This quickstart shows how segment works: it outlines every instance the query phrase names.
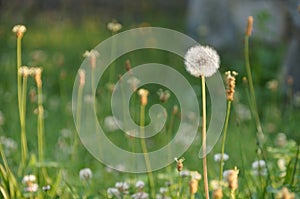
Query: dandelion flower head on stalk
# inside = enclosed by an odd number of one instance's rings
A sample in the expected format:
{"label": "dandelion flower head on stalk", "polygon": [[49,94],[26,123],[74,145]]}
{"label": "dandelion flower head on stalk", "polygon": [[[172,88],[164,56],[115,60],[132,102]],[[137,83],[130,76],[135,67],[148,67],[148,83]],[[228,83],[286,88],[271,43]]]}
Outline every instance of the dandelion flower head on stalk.
{"label": "dandelion flower head on stalk", "polygon": [[79,173],[79,176],[81,180],[86,180],[86,181],[91,179],[92,177],[92,172],[90,168],[83,168],[85,169],[81,169]]}
{"label": "dandelion flower head on stalk", "polygon": [[192,75],[196,77],[205,76],[205,77],[209,77],[216,73],[219,67],[220,63],[220,58],[217,52],[212,48],[208,46],[204,46],[198,45],[190,48],[185,55],[185,62],[186,70]]}
{"label": "dandelion flower head on stalk", "polygon": [[26,31],[26,27],[23,25],[15,25],[12,30],[15,34],[16,32],[17,37],[22,37]]}

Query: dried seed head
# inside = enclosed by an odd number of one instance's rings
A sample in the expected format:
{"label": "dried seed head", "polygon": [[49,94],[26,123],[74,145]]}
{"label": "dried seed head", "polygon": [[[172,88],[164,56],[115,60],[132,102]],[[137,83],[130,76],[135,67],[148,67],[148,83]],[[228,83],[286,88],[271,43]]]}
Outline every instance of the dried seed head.
{"label": "dried seed head", "polygon": [[86,57],[90,59],[91,68],[93,68],[93,70],[96,66],[96,60],[99,55],[100,55],[98,51],[93,49],[89,51],[85,51],[85,54],[84,52],[83,57]]}
{"label": "dried seed head", "polygon": [[130,60],[126,60],[125,63],[125,65],[126,71],[130,71],[131,69],[131,65]]}
{"label": "dried seed head", "polygon": [[148,99],[149,91],[145,89],[139,89],[138,93],[140,96],[140,101],[142,106],[143,106],[147,105],[148,101]]}
{"label": "dried seed head", "polygon": [[227,171],[225,176],[229,187],[232,191],[235,191],[238,187],[238,175],[239,171],[236,167],[232,170],[229,170]]}
{"label": "dried seed head", "polygon": [[249,15],[247,23],[246,36],[249,36],[247,37],[251,36],[252,31],[253,27],[253,18],[254,17],[250,16]]}
{"label": "dried seed head", "polygon": [[85,82],[85,70],[81,69],[80,68],[78,72],[79,78],[79,86],[84,86]]}
{"label": "dried seed head", "polygon": [[37,87],[41,87],[42,85],[41,74],[42,76],[42,69],[40,68],[36,68],[34,69],[35,77],[34,75],[35,79],[36,82],[37,86]]}
{"label": "dried seed head", "polygon": [[21,39],[26,31],[26,27],[23,25],[15,25],[12,30],[15,34],[16,32],[16,36],[19,38],[20,37]]}
{"label": "dried seed head", "polygon": [[212,198],[215,199],[222,199],[223,197],[223,193],[222,188],[218,188],[214,190],[213,193]]}
{"label": "dried seed head", "polygon": [[220,63],[220,58],[217,52],[212,48],[208,46],[204,46],[198,45],[190,48],[187,52],[185,56],[185,62],[186,70],[192,75],[196,77],[205,76],[205,77],[209,77],[216,73],[219,67]]}
{"label": "dried seed head", "polygon": [[175,160],[177,163],[176,167],[178,172],[182,171],[183,167],[183,161],[186,159],[184,158],[177,159],[176,157]]}
{"label": "dried seed head", "polygon": [[225,71],[226,79],[226,83],[227,87],[226,92],[227,100],[229,101],[233,101],[234,99],[235,88],[236,80],[235,76],[238,75],[235,71],[227,71],[226,73]]}
{"label": "dried seed head", "polygon": [[198,180],[192,179],[189,183],[190,190],[190,194],[193,195],[196,193],[197,193],[198,189]]}

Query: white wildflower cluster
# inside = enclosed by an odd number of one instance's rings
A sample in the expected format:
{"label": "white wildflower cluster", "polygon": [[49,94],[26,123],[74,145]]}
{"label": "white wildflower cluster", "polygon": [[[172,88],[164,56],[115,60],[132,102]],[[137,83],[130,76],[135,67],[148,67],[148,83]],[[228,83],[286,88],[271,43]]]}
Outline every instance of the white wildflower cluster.
{"label": "white wildflower cluster", "polygon": [[25,185],[24,191],[27,192],[37,192],[38,190],[38,184],[36,182],[36,176],[31,174],[29,175],[24,176],[22,180],[22,184]]}
{"label": "white wildflower cluster", "polygon": [[205,77],[209,77],[216,73],[219,67],[220,63],[220,59],[218,53],[212,48],[208,46],[204,46],[198,45],[190,48],[187,52],[185,56],[185,62],[186,70],[192,75],[196,77],[205,76]]}
{"label": "white wildflower cluster", "polygon": [[263,160],[256,160],[258,161],[254,161],[252,164],[252,174],[255,176],[266,176],[267,174],[266,162]]}
{"label": "white wildflower cluster", "polygon": [[119,199],[120,197],[121,199],[123,195],[125,195],[129,194],[129,191],[128,191],[130,187],[128,183],[126,182],[117,182],[115,185],[115,187],[108,188],[107,190],[107,194],[108,198],[112,198],[115,197]]}
{"label": "white wildflower cluster", "polygon": [[12,155],[17,149],[17,145],[16,141],[11,138],[3,136],[1,136],[0,139],[0,141],[3,147],[5,154],[8,156]]}
{"label": "white wildflower cluster", "polygon": [[85,169],[81,169],[79,172],[79,176],[81,180],[86,181],[90,180],[92,177],[92,172],[90,168],[83,168]]}
{"label": "white wildflower cluster", "polygon": [[[216,162],[220,162],[222,158],[222,154],[220,153],[218,153],[214,155],[214,161]],[[229,155],[225,153],[223,155],[223,161],[227,161],[229,159]]]}

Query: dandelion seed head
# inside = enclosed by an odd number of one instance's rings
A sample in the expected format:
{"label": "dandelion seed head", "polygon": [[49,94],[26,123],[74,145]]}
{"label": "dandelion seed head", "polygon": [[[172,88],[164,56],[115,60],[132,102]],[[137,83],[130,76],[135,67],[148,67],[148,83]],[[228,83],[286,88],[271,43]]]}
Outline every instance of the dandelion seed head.
{"label": "dandelion seed head", "polygon": [[186,70],[192,75],[196,77],[205,76],[205,77],[209,77],[216,73],[218,69],[220,64],[220,60],[219,56],[216,51],[212,48],[208,46],[204,46],[199,45],[192,47],[187,51],[187,52],[185,56],[185,62]]}
{"label": "dandelion seed head", "polygon": [[79,176],[81,180],[85,180],[86,181],[91,179],[92,177],[92,172],[90,168],[83,168],[85,169],[81,169],[79,172]]}

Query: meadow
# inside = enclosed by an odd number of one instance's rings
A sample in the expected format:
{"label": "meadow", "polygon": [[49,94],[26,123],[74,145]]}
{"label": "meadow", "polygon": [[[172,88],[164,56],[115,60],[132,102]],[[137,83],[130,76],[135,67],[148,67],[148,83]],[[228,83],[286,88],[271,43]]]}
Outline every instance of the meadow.
{"label": "meadow", "polygon": [[[67,20],[58,22],[33,20],[25,23],[27,32],[11,31],[16,24],[2,20],[0,36],[0,64],[1,68],[0,79],[0,132],[1,136],[0,193],[2,198],[125,198],[205,198],[205,186],[202,161],[198,156],[201,145],[201,125],[193,143],[184,154],[167,167],[153,172],[138,174],[123,172],[110,168],[95,159],[83,146],[77,133],[78,117],[73,118],[72,107],[72,94],[79,68],[84,59],[92,59],[91,51],[97,44],[115,34],[132,28],[150,26],[148,23],[132,24],[125,20],[120,30],[114,30],[108,27],[109,21],[100,21],[95,18],[89,18],[81,22],[75,23]],[[292,100],[292,96],[285,96],[282,91],[279,73],[285,47],[284,43],[276,53],[271,46],[265,46],[251,34],[246,34],[245,38],[251,46],[244,45],[235,55],[229,55],[225,52],[219,52],[221,59],[220,72],[227,90],[233,92],[234,98],[226,101],[230,114],[221,137],[207,157],[209,195],[213,198],[300,198],[299,134],[298,121],[300,119],[299,108]],[[184,59],[164,51],[152,49],[144,49],[125,54],[112,63],[95,89],[97,101],[104,101],[107,106],[98,107],[97,114],[99,123],[106,127],[106,136],[119,147],[136,152],[141,152],[149,151],[154,151],[166,145],[176,134],[181,113],[178,100],[174,94],[162,85],[153,84],[142,86],[150,92],[144,105],[140,88],[136,88],[130,102],[130,108],[133,119],[139,125],[149,124],[148,108],[155,104],[161,104],[165,109],[168,116],[166,125],[159,134],[142,142],[138,139],[126,135],[111,122],[111,108],[109,104],[113,86],[120,77],[134,67],[146,63],[154,62],[171,65],[187,79],[194,89],[201,105],[202,90],[199,78],[192,77],[185,69]],[[225,75],[225,71],[236,71],[239,75],[230,74]],[[163,27],[168,23],[163,21],[154,25]],[[208,116],[210,115],[210,101],[208,96]],[[226,155],[220,155],[224,146]],[[175,29],[184,32],[183,26]],[[291,82],[289,93],[293,94]],[[226,174],[220,173],[220,166]],[[227,130],[226,140],[222,140]],[[133,141],[137,145],[131,149]],[[146,112],[140,112],[143,106]]]}

